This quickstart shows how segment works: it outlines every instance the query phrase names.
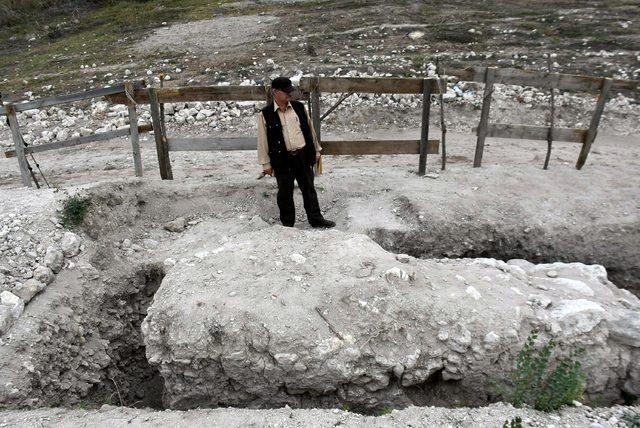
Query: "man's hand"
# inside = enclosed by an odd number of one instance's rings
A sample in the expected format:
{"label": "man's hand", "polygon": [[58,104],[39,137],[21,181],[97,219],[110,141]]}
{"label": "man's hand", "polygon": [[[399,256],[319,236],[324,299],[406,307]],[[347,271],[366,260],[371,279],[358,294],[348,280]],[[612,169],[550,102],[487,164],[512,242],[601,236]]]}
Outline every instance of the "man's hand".
{"label": "man's hand", "polygon": [[274,174],[273,168],[268,168],[263,170],[263,174],[271,176],[275,175]]}
{"label": "man's hand", "polygon": [[320,159],[321,155],[321,154],[320,152],[316,152],[316,162]]}

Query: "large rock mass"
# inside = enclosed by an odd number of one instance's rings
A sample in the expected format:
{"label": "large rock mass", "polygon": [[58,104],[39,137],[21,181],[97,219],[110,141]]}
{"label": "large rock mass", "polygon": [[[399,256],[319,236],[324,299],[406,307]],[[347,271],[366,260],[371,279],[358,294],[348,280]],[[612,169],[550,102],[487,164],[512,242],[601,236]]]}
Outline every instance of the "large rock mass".
{"label": "large rock mass", "polygon": [[464,259],[423,260],[389,253],[366,236],[335,231],[307,231],[277,226],[238,235],[222,247],[200,252],[196,259],[186,259],[174,266],[164,279],[142,327],[149,363],[158,365],[165,382],[165,405],[174,408],[213,406],[346,406],[367,411],[389,405],[436,404],[455,400],[477,404],[493,399],[488,384],[506,379],[529,332],[538,328],[542,339],[554,339],[558,344],[553,358],[567,355],[577,348],[586,349],[580,358],[587,377],[586,396],[612,402],[620,398],[621,393],[640,394],[640,300],[609,282],[604,267],[577,263],[532,264],[524,260]]}

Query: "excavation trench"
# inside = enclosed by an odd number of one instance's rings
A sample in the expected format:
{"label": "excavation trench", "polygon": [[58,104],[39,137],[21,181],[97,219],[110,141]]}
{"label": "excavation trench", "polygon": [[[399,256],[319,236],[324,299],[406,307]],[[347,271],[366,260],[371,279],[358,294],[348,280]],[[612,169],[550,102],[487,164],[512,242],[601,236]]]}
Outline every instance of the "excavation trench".
{"label": "excavation trench", "polygon": [[[149,363],[141,330],[141,324],[165,275],[163,263],[146,263],[133,266],[122,266],[122,271],[131,272],[120,277],[112,273],[112,279],[117,285],[97,296],[99,310],[83,322],[104,345],[109,362],[100,366],[99,379],[86,393],[69,392],[55,398],[61,390],[41,384],[33,385],[47,396],[42,402],[49,405],[77,405],[78,401],[94,405],[108,404],[161,409],[166,407],[185,409],[198,407],[227,406],[261,408],[280,407],[286,404],[297,407],[347,407],[352,411],[375,414],[385,407],[397,407],[433,405],[442,406],[481,405],[497,400],[490,391],[470,391],[457,380],[444,377],[442,369],[436,369],[421,382],[406,387],[391,368],[386,375],[389,385],[370,391],[350,382],[328,393],[298,389],[284,385],[273,400],[243,395],[242,399],[212,403],[211,399],[189,394],[177,401],[167,400],[167,384],[172,378],[163,379],[157,365]],[[614,232],[605,228],[586,231],[549,230],[512,225],[466,224],[452,224],[433,222],[426,228],[414,226],[406,230],[375,228],[367,232],[369,237],[388,252],[408,254],[418,258],[493,258],[501,260],[522,259],[537,263],[562,261],[604,265],[612,282],[637,294],[640,287],[639,256],[631,243],[638,234],[637,229]],[[120,188],[96,195],[97,215],[86,222],[86,232],[104,247],[115,246],[111,236],[130,236],[132,228],[145,229],[141,217],[157,226],[184,214],[181,196],[124,191]],[[187,210],[205,218],[210,211],[210,195],[206,192],[192,198]],[[99,250],[94,258],[96,267],[104,271],[118,272],[110,264],[118,264],[108,252],[102,255]],[[248,385],[230,382],[227,389],[243,394]],[[168,197],[172,200],[171,206],[180,208],[168,213],[159,208],[165,205]],[[252,206],[255,216],[272,201],[259,201],[266,206]],[[374,397],[375,406],[368,406],[362,396]],[[362,395],[357,401],[350,399],[355,390]],[[61,362],[56,369],[63,374],[67,369]],[[371,340],[370,345],[384,339],[383,335]],[[203,365],[211,364],[210,370],[215,370],[215,364],[203,361]],[[610,395],[609,402],[621,401]],[[235,191],[229,198],[239,197]],[[273,356],[265,355],[265,359],[273,360]]]}
{"label": "excavation trench", "polygon": [[439,225],[425,230],[418,229],[403,231],[378,228],[369,230],[368,235],[383,248],[388,251],[407,254],[417,258],[492,258],[504,261],[515,259],[523,259],[533,263],[576,262],[587,264],[598,264],[604,266],[611,282],[640,296],[640,254],[636,251],[634,241],[640,238],[640,230],[636,229],[617,234],[607,229],[593,229],[587,232],[579,231],[557,231],[538,228],[501,226],[481,224],[455,226]]}
{"label": "excavation trench", "polygon": [[160,263],[138,265],[125,287],[119,288],[119,292],[107,295],[101,306],[96,325],[97,332],[101,339],[108,342],[106,352],[110,360],[109,365],[102,370],[101,377],[102,381],[91,388],[83,401],[92,405],[108,404],[135,407],[160,409],[164,408],[162,400],[164,382],[157,368],[148,363],[145,352],[145,348],[140,326],[165,274],[164,269]]}

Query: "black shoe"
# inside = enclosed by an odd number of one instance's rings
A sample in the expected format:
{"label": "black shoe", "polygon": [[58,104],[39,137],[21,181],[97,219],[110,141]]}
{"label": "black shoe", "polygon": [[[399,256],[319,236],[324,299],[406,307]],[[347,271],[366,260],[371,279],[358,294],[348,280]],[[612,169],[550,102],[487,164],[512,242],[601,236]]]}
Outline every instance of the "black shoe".
{"label": "black shoe", "polygon": [[320,219],[322,220],[312,222],[312,224],[310,221],[310,225],[314,228],[331,228],[335,226],[335,222],[328,220],[324,219]]}

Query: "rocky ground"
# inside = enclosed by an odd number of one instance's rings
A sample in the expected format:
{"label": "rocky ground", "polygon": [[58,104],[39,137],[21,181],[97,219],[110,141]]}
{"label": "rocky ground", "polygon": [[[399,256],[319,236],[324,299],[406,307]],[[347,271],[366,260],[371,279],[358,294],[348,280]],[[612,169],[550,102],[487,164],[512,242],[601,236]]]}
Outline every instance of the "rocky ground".
{"label": "rocky ground", "polygon": [[637,418],[640,408],[615,407],[604,409],[595,409],[584,406],[576,408],[566,408],[556,414],[550,414],[524,409],[516,409],[509,405],[494,404],[487,407],[449,409],[437,407],[412,407],[402,410],[393,410],[389,414],[378,416],[366,416],[338,409],[330,410],[296,410],[287,408],[268,410],[218,409],[152,412],[146,410],[106,406],[96,410],[41,409],[23,412],[17,411],[0,412],[0,423],[5,426],[98,427],[127,426],[186,426],[203,427],[214,426],[237,427],[255,426],[282,427],[306,427],[314,420],[314,426],[325,427],[339,426],[360,427],[498,427],[519,417],[524,427],[578,427],[601,428],[633,426],[633,417]]}

